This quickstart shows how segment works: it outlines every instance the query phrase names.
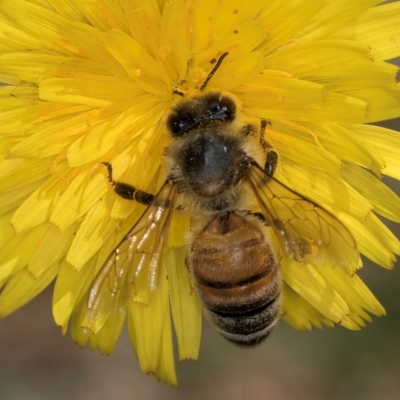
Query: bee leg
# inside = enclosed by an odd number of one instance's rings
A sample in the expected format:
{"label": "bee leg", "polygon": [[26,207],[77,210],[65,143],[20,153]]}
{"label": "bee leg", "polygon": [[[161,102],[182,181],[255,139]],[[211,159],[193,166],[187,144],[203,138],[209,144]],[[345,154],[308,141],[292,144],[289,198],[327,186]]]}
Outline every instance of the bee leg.
{"label": "bee leg", "polygon": [[180,96],[182,97],[186,96],[183,94],[185,93],[177,89],[174,89],[172,93]]}
{"label": "bee leg", "polygon": [[265,137],[265,133],[267,125],[270,124],[271,124],[270,121],[263,119],[261,119],[260,134],[259,142],[264,151],[264,152],[268,152],[272,147]]}
{"label": "bee leg", "polygon": [[266,218],[265,217],[261,212],[253,212],[249,210],[241,210],[241,212],[246,213],[244,214],[253,216],[262,223],[267,226],[269,226],[269,225]]}
{"label": "bee leg", "polygon": [[145,205],[149,205],[153,201],[155,196],[153,194],[142,191],[128,184],[114,181],[112,177],[112,164],[107,162],[102,163],[106,165],[108,173],[108,178],[111,184],[114,188],[114,192],[125,199],[137,201],[139,203]]}
{"label": "bee leg", "polygon": [[177,85],[174,88],[172,93],[178,95],[182,97],[185,97],[185,92],[178,89],[179,87],[187,82],[186,80],[182,80],[180,81],[179,81]]}
{"label": "bee leg", "polygon": [[220,219],[221,223],[221,233],[224,234],[225,234],[229,232],[229,218],[231,214],[231,212],[229,211],[225,211],[218,214],[218,218]]}
{"label": "bee leg", "polygon": [[187,255],[184,260],[185,267],[186,267],[189,273],[191,272],[190,265],[189,257]]}
{"label": "bee leg", "polygon": [[258,131],[257,127],[251,124],[245,124],[241,129],[241,135],[246,137],[249,136],[257,137],[257,131]]}
{"label": "bee leg", "polygon": [[278,154],[275,150],[271,149],[270,148],[267,154],[266,160],[264,168],[265,173],[270,177],[272,177],[275,173],[278,162],[278,158],[279,158]]}

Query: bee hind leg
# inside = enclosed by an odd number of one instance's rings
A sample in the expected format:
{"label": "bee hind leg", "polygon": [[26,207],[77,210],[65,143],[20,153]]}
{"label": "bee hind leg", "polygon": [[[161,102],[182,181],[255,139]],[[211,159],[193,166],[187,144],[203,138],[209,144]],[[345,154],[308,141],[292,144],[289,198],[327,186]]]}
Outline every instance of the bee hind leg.
{"label": "bee hind leg", "polygon": [[114,188],[115,193],[124,199],[133,200],[139,203],[144,205],[148,205],[154,200],[155,196],[152,194],[138,189],[128,184],[114,181],[112,177],[112,164],[107,162],[103,162],[104,165],[106,165],[108,173],[108,178],[111,184]]}
{"label": "bee hind leg", "polygon": [[269,226],[268,222],[265,216],[260,212],[253,212],[249,210],[241,210],[241,212],[247,215],[250,215],[256,218],[258,221],[267,226]]}

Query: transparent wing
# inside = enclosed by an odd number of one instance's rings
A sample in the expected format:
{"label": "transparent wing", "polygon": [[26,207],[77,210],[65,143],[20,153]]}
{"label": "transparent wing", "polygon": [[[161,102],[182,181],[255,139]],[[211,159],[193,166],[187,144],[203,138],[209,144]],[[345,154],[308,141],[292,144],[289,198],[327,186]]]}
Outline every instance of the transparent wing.
{"label": "transparent wing", "polygon": [[128,300],[132,296],[138,301],[147,304],[151,291],[157,287],[158,277],[161,266],[164,246],[167,241],[169,226],[175,205],[176,193],[176,187],[172,182],[166,181],[160,191],[135,224],[110,255],[94,280],[90,289],[88,301],[88,318],[93,321],[119,310],[124,310]]}
{"label": "transparent wing", "polygon": [[347,228],[333,215],[316,204],[290,189],[273,177],[268,176],[259,165],[253,162],[248,179],[268,224],[272,227],[286,256],[299,262],[308,262],[314,265],[339,266],[344,266],[353,272],[359,265],[359,254],[355,240]]}

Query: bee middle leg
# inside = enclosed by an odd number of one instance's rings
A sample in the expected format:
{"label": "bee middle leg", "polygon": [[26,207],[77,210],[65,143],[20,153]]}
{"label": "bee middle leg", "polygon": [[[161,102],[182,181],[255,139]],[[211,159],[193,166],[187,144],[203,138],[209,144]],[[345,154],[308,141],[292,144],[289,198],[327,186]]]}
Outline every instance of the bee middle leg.
{"label": "bee middle leg", "polygon": [[271,145],[266,138],[266,129],[268,124],[271,124],[271,122],[265,119],[261,119],[259,139],[259,142],[264,152],[269,152],[272,147]]}
{"label": "bee middle leg", "polygon": [[271,149],[268,150],[266,159],[264,167],[264,171],[269,177],[273,176],[276,170],[278,162],[279,157],[277,152],[271,148]]}
{"label": "bee middle leg", "polygon": [[133,200],[139,203],[144,205],[148,205],[154,200],[155,196],[152,194],[138,189],[128,184],[114,181],[112,177],[112,164],[107,162],[102,163],[106,165],[108,173],[108,178],[111,184],[114,188],[115,193],[124,199]]}

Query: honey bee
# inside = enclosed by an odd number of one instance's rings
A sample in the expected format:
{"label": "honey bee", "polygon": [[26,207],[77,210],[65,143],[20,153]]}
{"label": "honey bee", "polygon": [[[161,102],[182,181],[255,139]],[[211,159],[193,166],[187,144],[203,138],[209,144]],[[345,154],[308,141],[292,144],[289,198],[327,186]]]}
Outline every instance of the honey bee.
{"label": "honey bee", "polygon": [[[353,237],[346,227],[328,211],[281,183],[274,175],[279,159],[278,154],[268,143],[264,137],[266,122],[262,120],[259,127],[240,123],[238,102],[233,95],[217,91],[202,92],[222,60],[222,56],[201,87],[199,96],[179,100],[171,109],[166,119],[166,128],[172,139],[163,156],[168,176],[157,194],[153,195],[125,183],[112,181],[112,164],[107,164],[110,179],[118,195],[147,205],[147,209],[110,255],[96,277],[90,289],[88,303],[88,316],[94,320],[106,304],[113,304],[117,307],[125,307],[130,291],[138,275],[147,270],[149,289],[155,289],[173,212],[187,212],[196,226],[201,226],[193,234],[194,238],[187,251],[187,262],[206,312],[221,334],[228,340],[241,347],[252,347],[266,339],[279,319],[282,299],[282,283],[278,253],[275,244],[279,243],[284,258],[317,265],[353,266],[358,264],[359,254]],[[247,210],[247,204],[258,204],[256,211]],[[258,142],[249,132],[259,132]],[[271,239],[271,230],[276,240]]]}

